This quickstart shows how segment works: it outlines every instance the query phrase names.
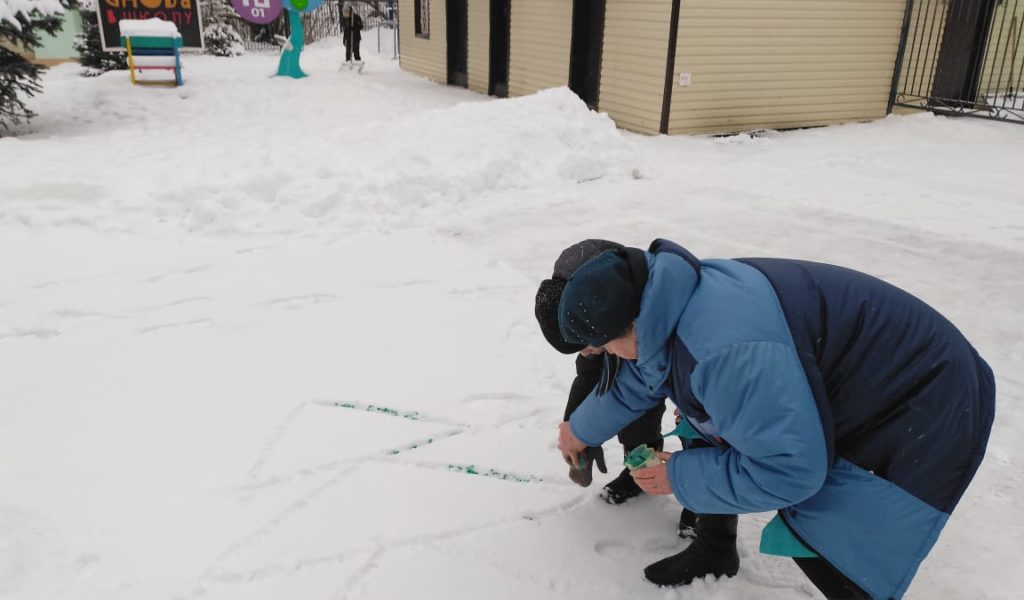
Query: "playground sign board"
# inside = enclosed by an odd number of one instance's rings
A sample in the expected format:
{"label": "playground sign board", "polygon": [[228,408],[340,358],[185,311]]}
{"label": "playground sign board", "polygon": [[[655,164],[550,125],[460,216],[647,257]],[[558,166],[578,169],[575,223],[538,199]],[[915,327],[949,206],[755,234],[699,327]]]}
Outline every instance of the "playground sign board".
{"label": "playground sign board", "polygon": [[182,36],[183,47],[200,49],[204,48],[199,0],[97,0],[97,12],[103,49],[107,51],[124,50],[120,42],[121,34],[118,23],[123,19],[143,20],[153,18],[158,18],[173,24]]}
{"label": "playground sign board", "polygon": [[246,21],[257,24],[266,24],[271,22],[278,18],[283,8],[281,0],[232,0],[232,5],[235,11]]}

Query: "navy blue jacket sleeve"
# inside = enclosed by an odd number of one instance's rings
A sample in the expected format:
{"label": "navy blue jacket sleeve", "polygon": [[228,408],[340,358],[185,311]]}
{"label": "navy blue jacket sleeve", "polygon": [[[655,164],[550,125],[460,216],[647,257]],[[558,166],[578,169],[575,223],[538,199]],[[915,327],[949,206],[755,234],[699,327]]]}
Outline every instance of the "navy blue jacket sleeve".
{"label": "navy blue jacket sleeve", "polygon": [[691,379],[692,391],[701,402],[721,436],[729,445],[729,449],[713,448],[693,449],[673,454],[667,467],[674,494],[683,505],[698,513],[729,514],[775,510],[795,504],[815,494],[823,485],[829,468],[823,429],[812,393],[794,348],[779,342],[746,342],[727,347],[698,362]]}
{"label": "navy blue jacket sleeve", "polygon": [[605,441],[616,435],[626,426],[638,418],[645,412],[664,400],[667,395],[660,391],[650,392],[644,383],[633,361],[622,361],[622,365],[610,390],[605,395],[597,395],[596,387],[572,414],[569,420],[570,428],[575,436],[589,446],[599,446]]}

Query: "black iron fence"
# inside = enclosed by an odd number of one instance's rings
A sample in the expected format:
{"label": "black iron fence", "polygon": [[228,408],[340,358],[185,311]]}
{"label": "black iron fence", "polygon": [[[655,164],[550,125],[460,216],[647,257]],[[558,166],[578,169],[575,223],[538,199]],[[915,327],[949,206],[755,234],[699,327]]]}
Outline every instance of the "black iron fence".
{"label": "black iron fence", "polygon": [[896,106],[929,110],[937,113],[975,116],[1024,123],[1024,36],[1021,31],[1024,18],[1024,0],[908,0],[900,48],[889,106]]}
{"label": "black iron fence", "polygon": [[[339,14],[340,6],[344,4],[344,0],[327,0],[316,10],[301,15],[305,37],[304,42],[308,44],[328,37],[341,35]],[[289,32],[287,11],[283,11],[281,17],[266,25],[243,24],[241,33],[246,51],[280,51],[280,44],[275,41],[275,35],[287,37]],[[362,18],[365,30],[384,28],[390,30],[397,27],[397,3],[393,0],[361,0],[351,2],[354,11]]]}

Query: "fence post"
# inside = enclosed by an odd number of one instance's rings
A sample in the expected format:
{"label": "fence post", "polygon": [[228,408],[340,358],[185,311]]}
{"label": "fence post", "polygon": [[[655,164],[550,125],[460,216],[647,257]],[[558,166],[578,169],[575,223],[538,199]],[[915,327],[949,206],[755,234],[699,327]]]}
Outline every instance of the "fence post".
{"label": "fence post", "polygon": [[886,112],[886,115],[891,114],[894,106],[897,93],[897,89],[902,75],[902,69],[913,8],[913,0],[907,0],[905,10],[899,45],[894,70]]}

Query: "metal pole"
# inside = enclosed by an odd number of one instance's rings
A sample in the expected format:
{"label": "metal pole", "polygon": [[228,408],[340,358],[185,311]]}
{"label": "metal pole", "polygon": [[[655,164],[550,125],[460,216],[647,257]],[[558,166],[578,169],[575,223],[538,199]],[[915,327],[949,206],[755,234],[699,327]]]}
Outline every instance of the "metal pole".
{"label": "metal pole", "polygon": [[891,114],[895,103],[898,86],[900,82],[910,25],[911,17],[913,10],[913,0],[907,0],[900,38],[899,47],[897,54],[887,107],[886,114]]}
{"label": "metal pole", "polygon": [[916,96],[919,68],[922,58],[927,21],[927,17],[922,17],[932,5],[928,0],[924,0],[916,7],[917,17],[913,28],[914,35],[911,41],[911,52],[909,58],[905,57],[906,65],[906,75],[901,88],[904,97],[911,96]]}
{"label": "metal pole", "polygon": [[[1013,58],[1011,64],[1011,86],[1013,85],[1012,78],[1012,69],[1017,60],[1017,48],[1021,45],[1022,33],[1024,33],[1024,28],[1018,20],[1017,22],[1017,41],[1014,48]],[[1020,72],[1018,73],[1016,85],[1012,88],[1016,99],[1020,99],[1022,97],[1021,90],[1016,89],[1021,86],[1022,79],[1024,79],[1024,59],[1021,62]],[[1024,109],[1024,105],[1022,105],[1021,109]]]}
{"label": "metal pole", "polygon": [[[937,57],[945,29],[945,25],[948,15],[948,6],[944,5],[942,9],[942,14],[940,27],[938,33],[938,40],[936,44],[936,55],[932,57],[932,42],[937,40],[934,39],[936,15],[937,11],[932,12],[928,35],[928,43],[925,51],[926,63],[923,75],[928,78],[927,88],[924,90],[927,96],[921,96],[923,80],[918,80],[918,85],[917,96],[926,98],[930,105],[933,95],[933,91],[935,76],[938,70],[937,61]],[[937,2],[932,5],[937,6]]]}
{"label": "metal pole", "polygon": [[[989,30],[984,42],[985,49],[981,54],[981,59],[977,76],[977,92],[975,98],[975,108],[981,98],[981,103],[987,106],[992,92],[992,76],[995,70],[995,62],[998,58],[1000,49],[998,43],[1001,39],[1005,27],[1006,19],[1001,20],[999,32],[995,40],[992,39],[992,35],[995,31],[996,13],[996,8],[993,4],[991,9]],[[990,66],[985,94],[981,95],[981,86],[986,77],[986,65]],[[1006,11],[1009,1],[1003,3],[1005,18]],[[998,93],[999,79],[996,79],[996,96]],[[994,48],[994,52],[991,56],[992,62],[989,62],[990,53]],[[1005,51],[1003,60],[1005,63]]]}
{"label": "metal pole", "polygon": [[[997,85],[996,94],[999,95],[999,87],[1002,81],[1002,76],[1005,68],[1006,58],[1009,53],[1011,41],[1017,42],[1013,38],[1014,27],[1016,23],[1015,17],[1018,6],[1018,0],[1015,0],[1012,12],[1008,10],[1009,1],[1005,2],[1003,6],[1004,10],[1003,15],[1003,25],[1005,25],[1007,13],[1014,16],[1011,20],[1010,30],[1007,36],[1005,48],[1003,54],[1003,59],[1000,65],[999,74],[997,78]],[[1004,93],[1003,91],[1002,107],[1005,108],[1006,104],[1006,100],[1011,90],[1011,86],[1013,67],[1012,62],[1011,64],[1008,81]],[[1000,34],[994,45],[998,45],[998,43],[1002,38],[1003,27],[1001,25],[1000,30]],[[993,65],[992,71],[995,70]],[[1016,49],[1016,44],[1013,48]]]}

